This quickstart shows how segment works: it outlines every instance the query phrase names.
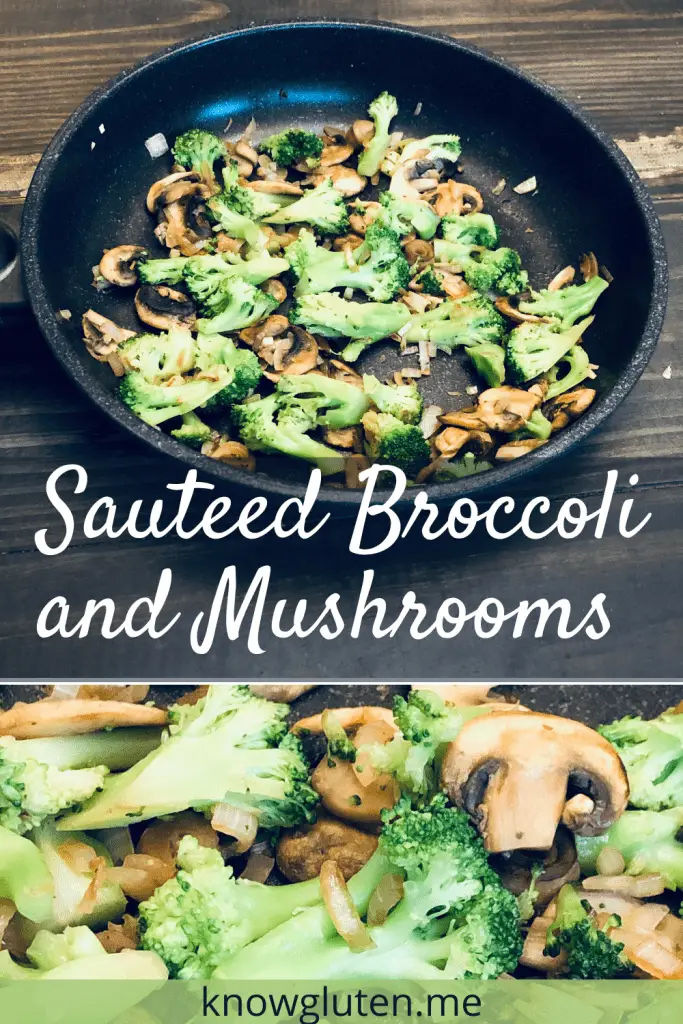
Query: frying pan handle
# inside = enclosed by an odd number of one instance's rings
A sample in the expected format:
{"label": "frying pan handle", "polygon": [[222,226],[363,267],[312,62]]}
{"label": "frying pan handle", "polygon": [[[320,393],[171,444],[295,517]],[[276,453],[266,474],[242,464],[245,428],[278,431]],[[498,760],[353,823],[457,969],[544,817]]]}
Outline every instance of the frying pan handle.
{"label": "frying pan handle", "polygon": [[27,306],[27,297],[22,278],[19,255],[19,233],[22,207],[17,205],[0,207],[0,312],[8,312],[19,311]]}

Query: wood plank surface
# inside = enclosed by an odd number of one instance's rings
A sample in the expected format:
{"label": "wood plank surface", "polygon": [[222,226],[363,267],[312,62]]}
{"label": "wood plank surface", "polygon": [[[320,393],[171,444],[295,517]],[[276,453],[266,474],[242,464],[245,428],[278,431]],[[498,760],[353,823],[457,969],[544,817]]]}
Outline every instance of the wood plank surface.
{"label": "wood plank surface", "polygon": [[[631,473],[639,473],[638,508],[653,515],[647,530],[629,542],[611,533],[601,541],[494,542],[480,536],[467,546],[426,544],[408,539],[375,561],[346,555],[348,524],[331,527],[320,542],[286,543],[75,541],[65,555],[47,560],[34,549],[34,531],[51,521],[43,487],[50,471],[65,463],[81,463],[90,475],[89,491],[72,501],[76,515],[105,493],[123,507],[136,498],[153,501],[182,470],[118,431],[62,374],[28,316],[7,317],[0,325],[6,367],[0,394],[0,548],[3,560],[0,600],[0,674],[6,677],[117,676],[179,679],[200,676],[387,678],[674,678],[680,676],[683,591],[683,374],[680,353],[683,303],[683,12],[677,0],[568,0],[460,0],[287,0],[233,0],[228,4],[206,0],[52,0],[0,0],[0,218],[15,219],[37,158],[60,123],[93,88],[148,53],[189,36],[296,17],[381,18],[457,36],[494,51],[537,74],[585,106],[626,151],[650,186],[666,237],[671,276],[669,311],[663,336],[643,379],[607,425],[575,454],[515,490],[516,497],[544,492],[556,502],[569,495],[598,496],[609,469],[618,469],[624,491]],[[364,568],[376,568],[376,591],[395,604],[408,588],[429,604],[457,595],[473,606],[488,595],[513,605],[523,598],[567,596],[578,610],[597,592],[606,592],[613,626],[603,641],[514,640],[508,635],[485,641],[464,634],[456,640],[413,641],[402,632],[394,640],[268,641],[264,655],[250,656],[243,641],[218,641],[209,655],[194,655],[187,644],[188,621],[209,600],[222,566],[236,561],[246,582],[261,563],[274,566],[270,600],[308,598],[312,608],[337,589],[344,607],[352,607]],[[111,596],[123,605],[148,592],[165,565],[175,570],[169,612],[183,614],[180,626],[162,640],[37,640],[34,629],[38,610],[49,597],[63,592],[76,606],[91,597]]]}

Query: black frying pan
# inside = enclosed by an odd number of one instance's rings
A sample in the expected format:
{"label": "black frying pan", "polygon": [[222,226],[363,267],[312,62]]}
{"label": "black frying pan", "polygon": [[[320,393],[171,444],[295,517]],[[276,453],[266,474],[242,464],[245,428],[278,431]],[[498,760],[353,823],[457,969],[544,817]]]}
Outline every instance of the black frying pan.
{"label": "black frying pan", "polygon": [[[599,395],[589,412],[543,447],[515,462],[467,480],[431,486],[430,497],[443,501],[493,486],[501,487],[573,446],[598,426],[623,399],[643,371],[655,345],[665,312],[666,266],[662,235],[647,192],[621,151],[584,114],[546,86],[492,56],[454,40],[387,24],[291,23],[244,30],[184,44],[147,59],[93,94],[65,123],[47,149],[32,182],[23,216],[21,253],[30,303],[48,342],[67,371],[111,417],[157,449],[235,486],[245,485],[244,473],[203,457],[136,419],[116,398],[114,374],[88,355],[80,339],[80,314],[90,305],[128,327],[137,327],[129,294],[92,292],[90,270],[106,247],[130,241],[158,249],[143,202],[148,186],[170,167],[170,157],[151,161],[143,141],[159,131],[170,139],[195,124],[221,133],[231,119],[237,136],[253,114],[263,134],[296,124],[320,129],[324,123],[346,125],[363,114],[369,101],[384,88],[398,96],[401,111],[396,126],[414,137],[436,132],[459,132],[463,142],[464,179],[481,189],[506,241],[519,250],[535,284],[542,287],[556,270],[592,249],[614,277],[614,284],[600,301],[597,320],[586,340],[590,355],[601,368],[597,383]],[[466,403],[465,388],[474,381],[462,359],[440,355],[432,364],[432,375],[420,385],[427,401],[450,407]],[[259,458],[257,471],[246,486],[282,497],[303,493],[308,469],[292,460]],[[385,378],[400,364],[395,345],[375,344],[358,365]],[[341,512],[354,512],[361,492],[325,489],[326,499]],[[536,196],[517,196],[510,186],[535,174],[540,187]],[[504,176],[509,186],[497,199],[490,190]],[[70,323],[59,320],[55,311],[66,308],[74,313]]]}

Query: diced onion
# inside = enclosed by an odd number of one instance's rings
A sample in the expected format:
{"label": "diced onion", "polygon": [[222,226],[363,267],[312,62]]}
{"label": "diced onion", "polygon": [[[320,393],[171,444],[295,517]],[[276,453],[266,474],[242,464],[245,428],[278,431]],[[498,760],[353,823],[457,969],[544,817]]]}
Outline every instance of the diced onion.
{"label": "diced onion", "polygon": [[663,980],[683,980],[683,960],[674,953],[658,942],[656,936],[644,937],[641,933],[633,932],[623,928],[617,928],[609,930],[609,937],[615,941],[624,943],[624,952],[628,958],[639,969],[653,978]]}
{"label": "diced onion", "polygon": [[93,847],[81,842],[75,841],[67,841],[60,846],[58,851],[61,858],[74,872],[79,874],[88,872],[93,866],[93,862],[97,859],[97,854]]}
{"label": "diced onion", "polygon": [[531,176],[513,187],[513,191],[519,194],[526,194],[532,192],[537,189],[537,180],[535,176]]}
{"label": "diced onion", "polygon": [[131,854],[126,857],[122,866],[118,867],[107,868],[105,873],[108,880],[119,884],[126,895],[138,901],[150,898],[157,889],[175,875],[175,867],[168,862],[155,857],[142,854]]}
{"label": "diced onion", "polygon": [[669,912],[667,907],[663,904],[647,903],[637,908],[623,919],[624,926],[631,930],[643,932],[648,934],[654,932],[660,925],[667,916]]}
{"label": "diced onion", "polygon": [[1,943],[6,929],[16,912],[16,906],[12,901],[4,899],[0,899],[0,945]]}
{"label": "diced onion", "polygon": [[240,876],[241,879],[247,880],[260,883],[265,883],[271,874],[275,864],[274,858],[263,853],[251,851],[246,865]]}
{"label": "diced onion", "polygon": [[375,948],[375,944],[360,917],[338,864],[334,861],[328,860],[322,863],[320,874],[320,885],[324,903],[336,930],[347,944],[352,952],[360,952]]}
{"label": "diced onion", "polygon": [[161,157],[170,149],[166,138],[164,134],[160,132],[151,136],[145,140],[145,146],[150,156],[154,159]]}
{"label": "diced onion", "polygon": [[234,853],[243,853],[253,845],[258,829],[258,818],[253,814],[228,804],[220,803],[215,806],[211,822],[212,828],[216,831],[236,839]]}
{"label": "diced onion", "polygon": [[428,341],[420,340],[418,343],[418,350],[419,366],[422,373],[428,372],[430,368],[430,345]]}
{"label": "diced onion", "polygon": [[419,425],[425,439],[430,438],[437,430],[440,426],[439,418],[444,412],[443,408],[437,405],[428,405],[424,410],[421,420]]}
{"label": "diced onion", "polygon": [[390,911],[403,899],[404,889],[402,875],[394,874],[386,874],[382,878],[373,892],[368,905],[367,920],[368,926],[372,927],[381,926],[386,920]]}
{"label": "diced onion", "polygon": [[583,880],[583,888],[587,890],[605,890],[637,898],[644,898],[659,895],[665,891],[665,881],[662,875],[657,873],[651,873],[638,876],[614,875],[600,875],[587,878]]}
{"label": "diced onion", "polygon": [[65,699],[72,699],[77,697],[80,689],[80,684],[70,684],[63,683],[54,685],[49,695],[50,699],[60,700]]}
{"label": "diced onion", "polygon": [[[656,932],[670,939],[678,950],[683,950],[683,920],[672,913],[667,913],[656,928]],[[629,927],[631,923],[629,920]]]}
{"label": "diced onion", "polygon": [[140,703],[146,699],[150,688],[149,684],[108,684],[104,685],[86,684],[73,684],[61,683],[54,685],[50,694],[50,699],[58,700],[73,699],[114,700],[127,703]]}

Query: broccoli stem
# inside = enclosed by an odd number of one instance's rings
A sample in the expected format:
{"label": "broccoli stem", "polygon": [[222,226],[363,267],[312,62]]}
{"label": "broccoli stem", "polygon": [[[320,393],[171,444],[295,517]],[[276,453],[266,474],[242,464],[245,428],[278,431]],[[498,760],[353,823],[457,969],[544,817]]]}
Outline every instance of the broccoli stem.
{"label": "broccoli stem", "polygon": [[72,769],[91,768],[104,765],[112,771],[126,770],[145,757],[160,744],[162,730],[158,728],[121,728],[113,730],[77,735],[21,740],[16,740],[4,751],[12,761],[25,761],[30,759],[62,769]]}

